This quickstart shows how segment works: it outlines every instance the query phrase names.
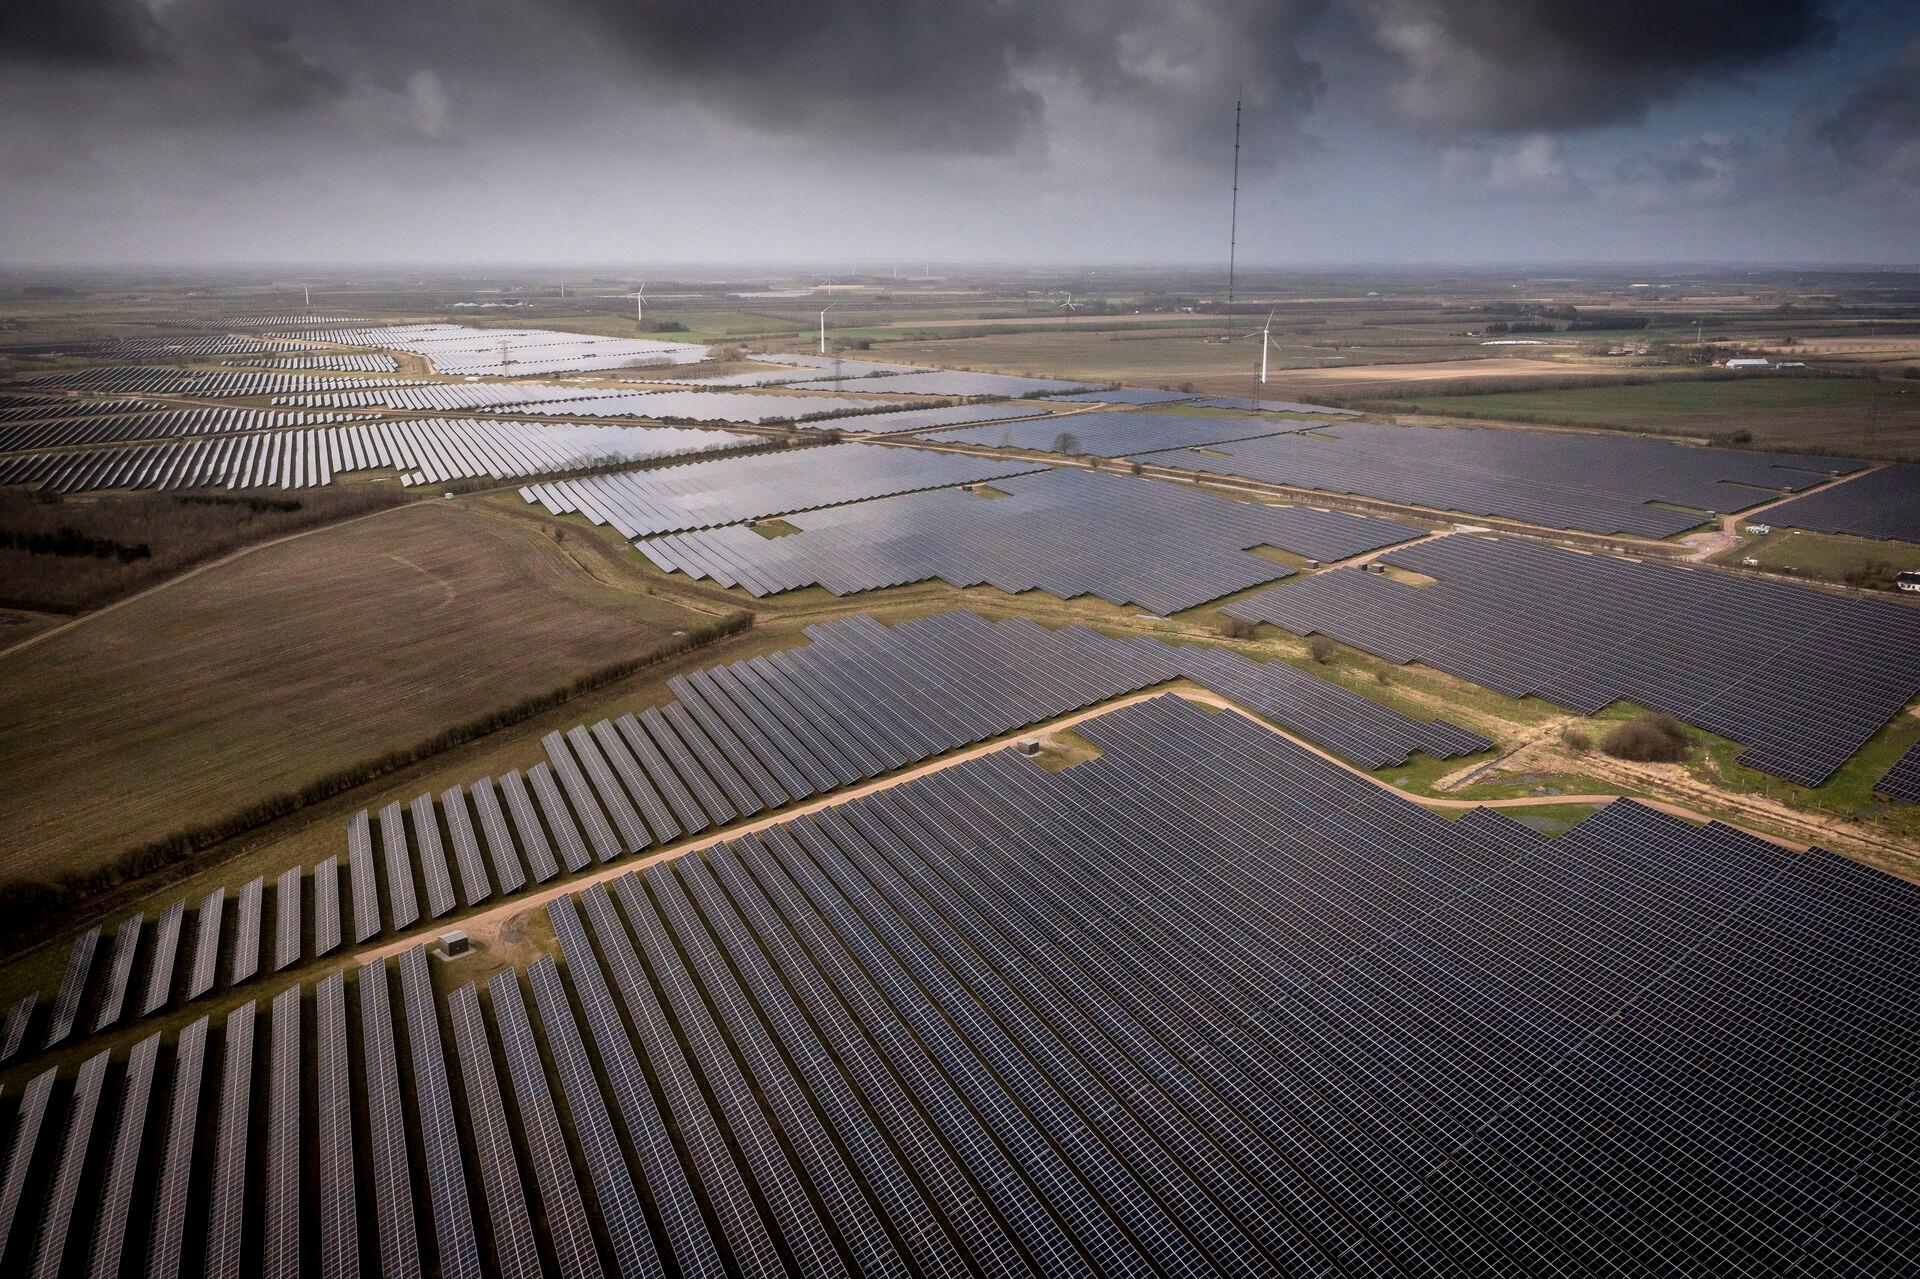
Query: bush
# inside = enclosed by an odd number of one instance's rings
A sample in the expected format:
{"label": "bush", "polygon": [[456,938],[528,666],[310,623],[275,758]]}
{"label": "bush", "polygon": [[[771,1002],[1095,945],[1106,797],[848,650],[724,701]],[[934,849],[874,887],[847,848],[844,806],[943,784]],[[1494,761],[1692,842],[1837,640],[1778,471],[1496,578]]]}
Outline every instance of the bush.
{"label": "bush", "polygon": [[1563,730],[1562,739],[1565,746],[1576,754],[1585,754],[1591,749],[1593,744],[1591,736],[1588,732],[1582,729],[1569,726]]}
{"label": "bush", "polygon": [[1338,650],[1336,642],[1329,637],[1322,635],[1314,635],[1308,639],[1307,647],[1309,656],[1317,663],[1326,664],[1332,661]]}
{"label": "bush", "polygon": [[1603,752],[1616,758],[1637,762],[1677,762],[1685,757],[1690,740],[1685,726],[1671,716],[1654,712],[1649,712],[1634,719],[1617,725],[1601,739],[1600,747]]}
{"label": "bush", "polygon": [[1249,640],[1254,638],[1257,632],[1257,623],[1243,618],[1228,615],[1222,617],[1218,628],[1221,634],[1229,639]]}

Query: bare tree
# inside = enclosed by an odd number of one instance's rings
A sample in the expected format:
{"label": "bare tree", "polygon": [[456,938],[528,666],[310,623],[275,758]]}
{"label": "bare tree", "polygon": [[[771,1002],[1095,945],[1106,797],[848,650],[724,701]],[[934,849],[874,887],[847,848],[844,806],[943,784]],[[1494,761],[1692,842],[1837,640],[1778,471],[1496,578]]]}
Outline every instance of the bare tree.
{"label": "bare tree", "polygon": [[1062,431],[1054,437],[1050,450],[1067,456],[1079,456],[1081,449],[1081,443],[1077,435],[1068,431]]}

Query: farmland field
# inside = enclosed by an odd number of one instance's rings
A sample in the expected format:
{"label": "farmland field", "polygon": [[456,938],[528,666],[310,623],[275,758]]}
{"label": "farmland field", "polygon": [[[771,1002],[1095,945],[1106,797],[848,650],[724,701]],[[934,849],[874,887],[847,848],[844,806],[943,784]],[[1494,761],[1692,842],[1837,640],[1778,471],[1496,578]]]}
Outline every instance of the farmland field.
{"label": "farmland field", "polygon": [[559,544],[538,523],[487,504],[423,504],[279,543],[137,599],[32,647],[0,657],[0,820],[11,833],[0,880],[39,877],[103,865],[122,850],[305,784],[327,773],[430,738],[442,729],[569,682],[584,673],[647,654],[681,628],[714,620],[642,591],[629,559],[580,529]]}
{"label": "farmland field", "polygon": [[1423,412],[1482,418],[1605,426],[1717,436],[1749,431],[1754,448],[1810,449],[1901,458],[1920,458],[1920,385],[1862,379],[1757,376],[1723,380],[1681,380],[1620,386],[1407,398]]}

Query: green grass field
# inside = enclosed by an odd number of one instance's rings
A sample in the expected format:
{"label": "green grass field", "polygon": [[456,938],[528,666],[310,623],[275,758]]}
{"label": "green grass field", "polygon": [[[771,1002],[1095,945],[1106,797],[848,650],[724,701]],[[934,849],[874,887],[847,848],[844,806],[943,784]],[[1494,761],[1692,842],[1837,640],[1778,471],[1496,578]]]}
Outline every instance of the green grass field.
{"label": "green grass field", "polygon": [[1739,564],[1750,558],[1759,561],[1753,567],[1826,581],[1845,583],[1849,574],[1869,565],[1887,565],[1892,572],[1920,569],[1920,546],[1782,528],[1717,556],[1722,563]]}
{"label": "green grass field", "polygon": [[1719,436],[1750,432],[1752,447],[1819,450],[1887,457],[1920,457],[1920,385],[1856,378],[1826,378],[1761,375],[1723,380],[1677,380],[1618,386],[1488,393],[1480,395],[1408,396],[1403,399],[1425,412],[1501,420],[1549,422]]}

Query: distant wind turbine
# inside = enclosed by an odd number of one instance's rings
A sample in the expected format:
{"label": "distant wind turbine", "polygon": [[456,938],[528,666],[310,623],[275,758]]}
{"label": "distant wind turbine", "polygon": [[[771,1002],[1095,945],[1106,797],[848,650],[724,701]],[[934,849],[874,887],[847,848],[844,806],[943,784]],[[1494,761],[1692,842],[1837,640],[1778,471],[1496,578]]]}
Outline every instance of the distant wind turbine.
{"label": "distant wind turbine", "polygon": [[823,307],[819,313],[819,353],[824,356],[827,352],[825,337],[825,316],[833,304],[829,303],[827,307]]}
{"label": "distant wind turbine", "polygon": [[311,310],[310,289],[309,285],[304,281],[302,282],[303,294],[303,308],[309,311]]}
{"label": "distant wind turbine", "polygon": [[1085,304],[1075,302],[1072,295],[1069,291],[1064,302],[1060,304],[1058,308],[1067,312],[1065,322],[1070,324],[1075,311],[1082,308]]}
{"label": "distant wind turbine", "polygon": [[631,295],[636,301],[636,326],[644,326],[644,281],[637,286],[637,292]]}
{"label": "distant wind turbine", "polygon": [[1272,317],[1277,311],[1277,307],[1271,310],[1263,326],[1259,329],[1243,334],[1243,338],[1257,335],[1262,338],[1261,349],[1261,359],[1260,384],[1265,385],[1268,379],[1268,348],[1274,345],[1270,335]]}

